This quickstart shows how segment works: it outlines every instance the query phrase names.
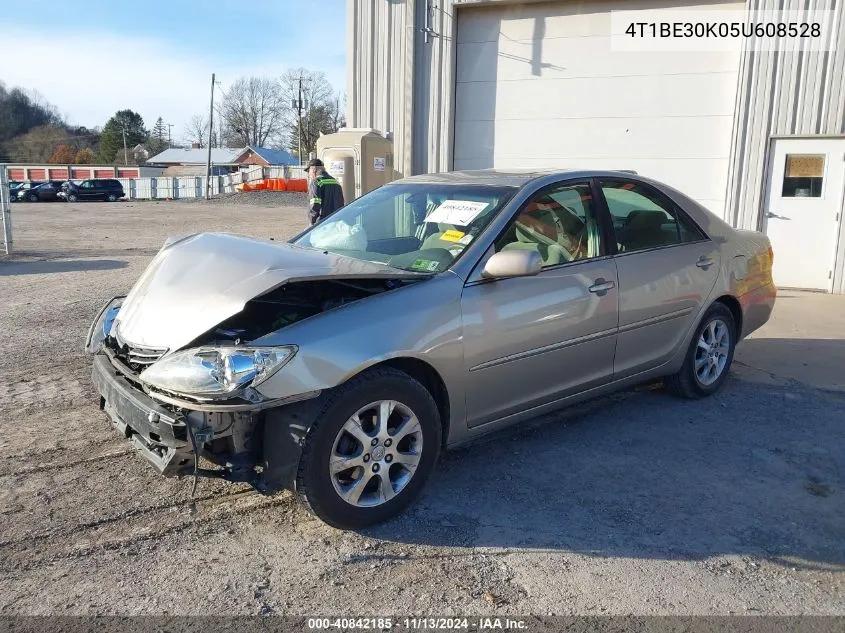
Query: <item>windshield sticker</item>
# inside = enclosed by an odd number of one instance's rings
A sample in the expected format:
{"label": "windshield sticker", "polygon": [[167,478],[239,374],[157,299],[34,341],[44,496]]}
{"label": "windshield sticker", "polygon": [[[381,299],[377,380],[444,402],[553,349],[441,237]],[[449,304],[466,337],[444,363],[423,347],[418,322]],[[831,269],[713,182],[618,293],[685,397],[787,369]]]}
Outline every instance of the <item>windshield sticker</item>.
{"label": "windshield sticker", "polygon": [[420,259],[416,259],[411,266],[411,269],[432,272],[436,271],[440,267],[440,262],[432,260]]}
{"label": "windshield sticker", "polygon": [[466,226],[488,207],[490,203],[475,201],[447,200],[436,209],[426,218],[426,222]]}
{"label": "windshield sticker", "polygon": [[474,236],[470,234],[466,234],[458,240],[458,243],[465,245],[469,244],[472,240]]}
{"label": "windshield sticker", "polygon": [[464,237],[465,233],[457,230],[446,230],[440,237],[441,240],[453,242],[459,242]]}

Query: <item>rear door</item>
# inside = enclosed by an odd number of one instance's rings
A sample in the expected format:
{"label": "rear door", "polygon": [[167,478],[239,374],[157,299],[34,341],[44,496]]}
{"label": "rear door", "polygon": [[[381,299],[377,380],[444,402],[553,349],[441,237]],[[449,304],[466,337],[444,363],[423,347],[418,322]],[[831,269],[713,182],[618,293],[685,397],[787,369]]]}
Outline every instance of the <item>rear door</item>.
{"label": "rear door", "polygon": [[608,382],[612,378],[617,322],[617,296],[615,263],[600,232],[594,191],[590,181],[560,183],[541,190],[520,208],[494,245],[496,251],[523,249],[537,251],[546,265],[537,276],[503,279],[480,279],[476,270],[461,295],[466,383],[467,424],[471,427],[515,415],[529,415],[532,408],[557,400],[569,394]]}
{"label": "rear door", "polygon": [[713,288],[719,272],[720,260],[718,248],[677,205],[651,185],[633,180],[617,179],[599,179],[599,186],[604,204],[612,220],[617,253],[615,257],[619,286],[619,327],[613,379],[620,379],[658,366],[668,361],[680,344]]}

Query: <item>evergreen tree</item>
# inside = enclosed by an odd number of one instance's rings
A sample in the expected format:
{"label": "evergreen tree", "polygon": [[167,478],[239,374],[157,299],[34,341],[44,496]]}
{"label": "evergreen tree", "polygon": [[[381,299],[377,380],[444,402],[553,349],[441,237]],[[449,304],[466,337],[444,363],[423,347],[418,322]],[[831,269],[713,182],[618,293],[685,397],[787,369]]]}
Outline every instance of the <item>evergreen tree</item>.
{"label": "evergreen tree", "polygon": [[100,136],[100,161],[111,163],[119,153],[122,158],[123,146],[123,129],[126,133],[126,147],[131,148],[140,143],[147,142],[150,133],[144,128],[144,123],[141,115],[131,110],[127,109],[118,111],[105,125]]}
{"label": "evergreen tree", "polygon": [[155,155],[163,151],[169,147],[168,130],[168,126],[164,123],[162,118],[158,117],[149,137],[148,146],[151,155]]}

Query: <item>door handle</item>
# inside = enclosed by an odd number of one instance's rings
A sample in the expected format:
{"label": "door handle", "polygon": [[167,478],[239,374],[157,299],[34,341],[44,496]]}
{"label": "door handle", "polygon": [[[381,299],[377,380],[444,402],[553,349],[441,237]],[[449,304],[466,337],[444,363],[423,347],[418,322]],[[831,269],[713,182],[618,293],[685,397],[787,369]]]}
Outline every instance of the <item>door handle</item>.
{"label": "door handle", "polygon": [[696,266],[702,269],[707,270],[714,263],[712,259],[703,255],[696,263]]}
{"label": "door handle", "polygon": [[602,296],[615,287],[615,281],[608,281],[602,278],[600,278],[595,281],[595,283],[588,288],[589,292]]}

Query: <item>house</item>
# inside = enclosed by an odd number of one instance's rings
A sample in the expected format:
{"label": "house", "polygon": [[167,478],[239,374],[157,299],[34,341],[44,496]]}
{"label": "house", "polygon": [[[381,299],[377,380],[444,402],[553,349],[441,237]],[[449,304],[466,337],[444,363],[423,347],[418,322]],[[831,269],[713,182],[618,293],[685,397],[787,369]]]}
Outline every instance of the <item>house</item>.
{"label": "house", "polygon": [[[285,151],[259,147],[247,147],[243,148],[211,148],[211,161],[214,174],[223,174],[237,171],[242,167],[252,165],[272,166],[297,164],[297,159]],[[208,148],[193,148],[171,148],[149,158],[147,163],[161,166],[166,168],[165,175],[205,175],[208,158]]]}
{"label": "house", "polygon": [[[845,293],[845,222],[841,221],[845,172],[845,13],[831,0],[600,0],[594,2],[503,0],[359,0],[350,15],[348,103],[347,119],[351,127],[380,129],[394,138],[395,169],[404,175],[464,169],[591,168],[634,170],[680,189],[736,227],[764,231],[773,243],[775,282],[781,286]],[[635,38],[619,21],[626,13],[630,24],[686,24],[692,15],[700,26],[769,23],[819,24],[819,41],[754,31],[740,37],[701,38],[690,47],[690,37]],[[391,24],[391,29],[373,29],[373,24]]]}
{"label": "house", "polygon": [[[209,156],[209,148],[170,148],[149,158],[147,164],[160,166],[165,168],[164,176],[173,176],[205,175]],[[245,151],[238,148],[211,148],[212,175],[220,175],[238,171],[239,165],[236,159]]]}
{"label": "house", "polygon": [[242,155],[238,159],[238,163],[246,165],[281,166],[290,166],[299,164],[298,159],[286,151],[260,147],[247,147]]}
{"label": "house", "polygon": [[131,154],[134,158],[137,163],[141,163],[145,162],[149,159],[150,153],[148,149],[142,144],[138,144],[130,150]]}

